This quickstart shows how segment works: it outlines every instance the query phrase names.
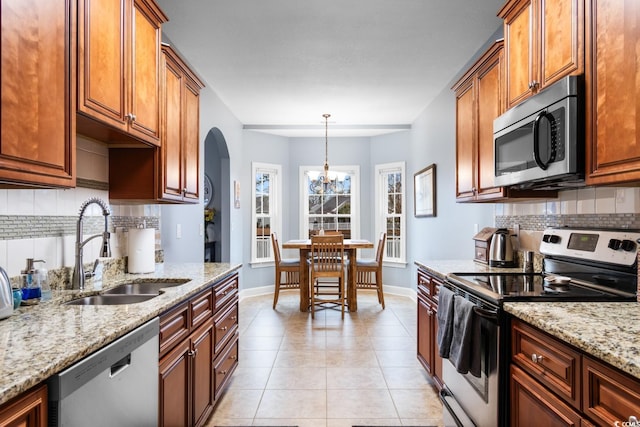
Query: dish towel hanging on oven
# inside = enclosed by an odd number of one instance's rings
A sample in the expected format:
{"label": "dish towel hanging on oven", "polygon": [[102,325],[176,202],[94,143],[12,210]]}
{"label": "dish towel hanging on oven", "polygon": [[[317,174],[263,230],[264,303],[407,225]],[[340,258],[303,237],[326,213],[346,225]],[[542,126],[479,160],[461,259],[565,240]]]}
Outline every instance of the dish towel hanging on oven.
{"label": "dish towel hanging on oven", "polygon": [[458,372],[464,374],[471,372],[475,377],[480,377],[480,359],[481,337],[480,320],[474,311],[474,303],[461,296],[456,295],[454,298],[454,311],[451,344],[449,352],[449,359]]}
{"label": "dish towel hanging on oven", "polygon": [[439,350],[439,355],[444,358],[448,358],[450,349],[453,329],[454,301],[454,293],[449,289],[443,286],[440,289],[438,300],[437,320],[438,322],[437,337],[437,342]]}

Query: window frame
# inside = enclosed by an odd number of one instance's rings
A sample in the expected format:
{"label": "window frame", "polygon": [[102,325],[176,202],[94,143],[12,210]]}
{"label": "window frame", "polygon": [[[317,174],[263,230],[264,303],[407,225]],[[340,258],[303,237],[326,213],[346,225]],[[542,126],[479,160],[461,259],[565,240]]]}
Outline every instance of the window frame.
{"label": "window frame", "polygon": [[[360,165],[347,165],[343,166],[330,166],[330,173],[337,172],[351,174],[351,211],[350,215],[351,223],[351,239],[357,239],[360,235]],[[300,217],[299,224],[299,235],[303,238],[307,238],[309,227],[309,219],[308,202],[309,192],[306,184],[308,172],[316,172],[323,173],[323,165],[312,166],[299,166],[299,190],[300,206],[299,213]]]}
{"label": "window frame", "polygon": [[252,162],[252,184],[251,215],[252,219],[251,234],[251,264],[268,264],[273,263],[274,259],[270,236],[268,240],[268,257],[258,257],[258,245],[257,226],[255,226],[259,217],[257,213],[257,205],[256,176],[259,172],[271,174],[269,193],[269,205],[270,229],[271,233],[276,232],[279,236],[282,235],[282,165],[276,164],[257,162]]}
{"label": "window frame", "polygon": [[[387,256],[387,250],[384,251],[383,260],[384,264],[393,264],[404,267],[407,263],[406,259],[407,253],[407,237],[406,230],[407,216],[406,179],[406,163],[401,161],[375,165],[375,224],[376,236],[379,236],[381,232],[386,232],[386,223],[389,216],[387,211],[388,195],[387,186],[388,174],[401,172],[401,183],[402,191],[400,192],[402,203],[402,210],[401,214],[392,215],[400,218],[400,256],[391,258]],[[388,245],[390,240],[388,235],[386,243]]]}

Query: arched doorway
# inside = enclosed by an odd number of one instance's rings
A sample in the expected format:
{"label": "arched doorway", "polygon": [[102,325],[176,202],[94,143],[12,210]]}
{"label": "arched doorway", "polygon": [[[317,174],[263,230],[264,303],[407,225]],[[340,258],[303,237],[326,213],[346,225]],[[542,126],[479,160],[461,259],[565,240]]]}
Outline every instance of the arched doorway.
{"label": "arched doorway", "polygon": [[208,133],[204,142],[204,168],[205,180],[210,179],[212,191],[211,202],[204,208],[215,210],[214,220],[205,225],[205,260],[209,259],[214,262],[230,262],[230,220],[231,198],[230,168],[229,153],[225,137],[219,129],[214,127]]}

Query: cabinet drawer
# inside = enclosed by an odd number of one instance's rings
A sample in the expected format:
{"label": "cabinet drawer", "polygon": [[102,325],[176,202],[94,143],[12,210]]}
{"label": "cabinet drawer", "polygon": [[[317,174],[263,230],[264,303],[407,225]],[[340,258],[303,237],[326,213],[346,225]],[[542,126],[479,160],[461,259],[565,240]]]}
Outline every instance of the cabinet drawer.
{"label": "cabinet drawer", "polygon": [[640,420],[640,381],[624,374],[586,356],[583,359],[583,410],[586,415],[594,420],[597,424],[610,426],[621,425],[633,415]]}
{"label": "cabinet drawer", "polygon": [[184,302],[168,312],[160,316],[159,340],[160,344],[160,356],[164,355],[178,343],[187,338],[189,334],[190,320],[189,302]]}
{"label": "cabinet drawer", "polygon": [[214,319],[215,337],[214,351],[216,354],[221,350],[228,338],[234,334],[238,328],[238,303],[234,304],[220,316]]}
{"label": "cabinet drawer", "polygon": [[431,298],[433,294],[432,281],[432,277],[422,270],[418,270],[417,277],[417,285],[418,291],[428,298]]}
{"label": "cabinet drawer", "polygon": [[217,285],[214,289],[215,299],[215,308],[216,312],[224,308],[227,303],[237,297],[238,291],[238,278],[237,274],[232,276],[226,280]]}
{"label": "cabinet drawer", "polygon": [[581,369],[581,355],[563,343],[543,332],[515,319],[512,326],[512,360],[535,379],[548,387],[575,408],[580,409]]}
{"label": "cabinet drawer", "polygon": [[238,336],[236,334],[233,340],[225,348],[223,353],[214,359],[214,398],[217,400],[222,389],[225,384],[230,378],[235,369],[238,364]]}
{"label": "cabinet drawer", "polygon": [[189,307],[191,318],[191,326],[192,330],[196,328],[212,317],[213,313],[213,295],[211,289],[208,289],[194,297],[190,301]]}

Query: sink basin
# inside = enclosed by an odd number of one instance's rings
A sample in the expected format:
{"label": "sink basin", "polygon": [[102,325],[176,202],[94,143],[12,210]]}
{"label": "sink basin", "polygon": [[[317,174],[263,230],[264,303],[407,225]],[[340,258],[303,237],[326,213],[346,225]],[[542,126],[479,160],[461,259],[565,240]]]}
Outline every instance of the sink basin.
{"label": "sink basin", "polygon": [[186,282],[182,281],[180,282],[144,282],[128,283],[120,285],[108,290],[102,294],[106,295],[160,295],[160,289],[178,286]]}
{"label": "sink basin", "polygon": [[134,294],[126,295],[122,294],[116,295],[110,294],[112,295],[97,295],[89,296],[69,301],[64,304],[69,305],[123,305],[140,303],[151,299],[158,295],[132,295]]}

